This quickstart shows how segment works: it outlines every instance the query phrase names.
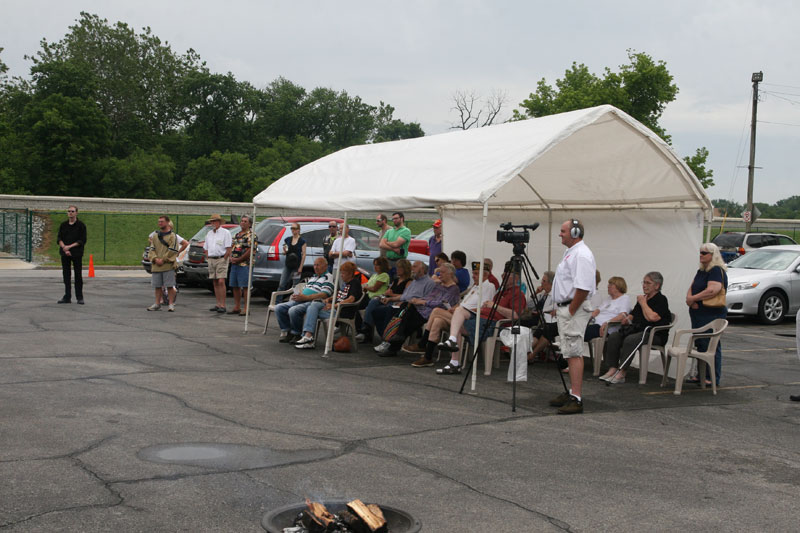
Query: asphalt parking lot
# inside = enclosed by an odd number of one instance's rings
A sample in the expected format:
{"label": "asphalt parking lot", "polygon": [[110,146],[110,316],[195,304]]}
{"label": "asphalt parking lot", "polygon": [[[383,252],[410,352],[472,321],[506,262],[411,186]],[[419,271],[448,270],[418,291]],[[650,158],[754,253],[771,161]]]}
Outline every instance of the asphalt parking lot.
{"label": "asphalt parking lot", "polygon": [[85,284],[86,306],[55,304],[62,293],[59,271],[1,271],[0,281],[0,529],[26,531],[262,531],[261,518],[269,510],[305,499],[361,499],[406,510],[421,521],[425,532],[538,531],[644,531],[689,529],[699,531],[795,531],[800,520],[800,403],[788,401],[789,394],[800,394],[800,364],[795,353],[794,320],[766,328],[749,319],[735,319],[724,339],[723,385],[717,396],[688,384],[679,398],[659,387],[660,377],[652,373],[643,387],[630,375],[628,383],[611,388],[589,377],[584,389],[585,414],[558,417],[546,402],[561,391],[554,367],[534,365],[530,381],[518,387],[518,410],[512,414],[504,368],[478,380],[477,395],[456,394],[461,379],[411,367],[412,355],[383,360],[367,349],[322,360],[320,351],[303,351],[277,343],[273,320],[268,336],[261,335],[266,307],[262,299],[254,308],[250,333],[243,334],[244,318],[208,313],[213,297],[202,289],[182,289],[175,313],[144,311],[153,300],[148,278],[137,272],[100,272]]}

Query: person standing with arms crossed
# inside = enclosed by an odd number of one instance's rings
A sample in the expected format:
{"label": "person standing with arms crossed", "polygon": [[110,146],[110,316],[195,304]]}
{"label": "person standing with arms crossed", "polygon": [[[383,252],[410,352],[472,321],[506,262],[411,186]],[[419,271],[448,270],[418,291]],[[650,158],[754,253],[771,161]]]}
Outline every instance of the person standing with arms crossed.
{"label": "person standing with arms crossed", "polygon": [[569,219],[561,225],[559,236],[563,245],[567,247],[563,257],[556,270],[552,293],[553,300],[556,304],[556,314],[562,355],[567,360],[571,386],[569,393],[563,393],[549,402],[551,406],[558,407],[558,414],[578,414],[584,412],[581,393],[584,367],[583,358],[583,337],[592,312],[589,300],[596,289],[596,263],[592,252],[583,241],[584,227],[578,219]]}
{"label": "person standing with arms crossed", "polygon": [[228,230],[221,227],[223,220],[219,214],[215,214],[206,222],[212,224],[213,229],[207,233],[203,246],[207,258],[209,273],[209,279],[212,281],[216,300],[216,305],[208,310],[226,314],[226,283],[229,259],[232,247],[232,236]]}
{"label": "person standing with arms crossed", "polygon": [[65,290],[64,296],[57,303],[62,304],[71,303],[71,269],[74,269],[75,277],[75,292],[77,303],[83,305],[82,258],[85,244],[87,240],[87,230],[85,224],[77,218],[78,208],[72,204],[67,211],[68,219],[60,225],[57,238],[61,258],[63,279]]}

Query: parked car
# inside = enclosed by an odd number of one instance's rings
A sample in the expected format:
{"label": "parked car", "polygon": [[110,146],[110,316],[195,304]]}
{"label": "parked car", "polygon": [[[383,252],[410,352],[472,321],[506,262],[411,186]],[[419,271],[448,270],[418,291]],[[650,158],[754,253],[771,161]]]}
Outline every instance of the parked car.
{"label": "parked car", "polygon": [[428,228],[411,239],[409,246],[409,252],[418,253],[429,257],[430,253],[429,248],[429,240],[433,235],[433,228]]}
{"label": "parked car", "polygon": [[778,324],[786,315],[795,313],[800,305],[800,245],[782,245],[763,248],[749,252],[731,262],[728,269],[728,286],[726,300],[729,315],[756,315],[763,324]]}
{"label": "parked car", "polygon": [[[209,231],[213,229],[213,225],[207,224],[200,229],[190,240],[190,245],[187,249],[188,255],[182,266],[185,273],[185,283],[189,285],[203,285],[210,284],[208,277],[208,267],[203,248],[205,237]],[[242,229],[238,224],[226,223],[221,226],[228,230],[233,236]]]}
{"label": "parked car", "polygon": [[719,247],[724,260],[728,262],[736,258],[745,254],[746,252],[767,246],[782,245],[796,245],[797,243],[786,235],[769,233],[722,232],[711,241]]}
{"label": "parked car", "polygon": [[[300,223],[302,237],[306,240],[306,259],[303,266],[303,278],[313,274],[313,263],[316,258],[323,255],[322,241],[329,233],[328,224],[331,219],[341,223],[342,219],[336,219],[317,217],[273,217],[260,221],[255,228],[259,243],[253,271],[253,286],[258,289],[275,290],[278,286],[284,265],[283,241],[290,233],[291,223]],[[356,242],[355,262],[360,269],[373,274],[373,260],[379,256],[379,233],[372,229],[356,225],[350,225],[350,234]],[[422,261],[427,264],[428,256],[410,252],[408,257],[410,261]]]}

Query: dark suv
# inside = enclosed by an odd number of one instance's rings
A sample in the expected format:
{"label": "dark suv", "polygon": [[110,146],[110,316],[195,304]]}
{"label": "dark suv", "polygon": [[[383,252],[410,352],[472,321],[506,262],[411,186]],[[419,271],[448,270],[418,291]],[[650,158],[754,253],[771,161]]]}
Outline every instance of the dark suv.
{"label": "dark suv", "polygon": [[[259,222],[255,229],[259,244],[253,271],[253,286],[258,289],[275,290],[278,286],[284,265],[283,240],[291,234],[290,228],[293,222],[301,226],[301,235],[306,241],[306,258],[303,268],[303,278],[312,275],[314,259],[323,255],[323,240],[329,233],[328,223],[332,220],[342,223],[342,219],[336,219],[317,217],[272,217]],[[370,273],[373,273],[373,260],[379,256],[379,234],[374,230],[362,226],[350,225],[349,235],[356,240],[355,262],[360,269]],[[428,257],[420,254],[409,253],[408,259],[413,262],[418,260],[427,264]]]}
{"label": "dark suv", "polygon": [[724,232],[716,236],[711,242],[715,244],[719,247],[724,260],[728,262],[744,254],[748,251],[768,246],[781,245],[796,245],[797,243],[786,235],[769,233]]}

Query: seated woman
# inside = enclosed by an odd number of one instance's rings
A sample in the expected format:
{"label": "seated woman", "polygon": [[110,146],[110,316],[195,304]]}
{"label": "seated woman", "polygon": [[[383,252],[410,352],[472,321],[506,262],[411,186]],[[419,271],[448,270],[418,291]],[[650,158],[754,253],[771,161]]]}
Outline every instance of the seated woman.
{"label": "seated woman", "polygon": [[457,306],[447,309],[437,308],[432,311],[424,328],[421,340],[417,347],[409,347],[407,351],[414,353],[415,349],[424,348],[424,356],[415,362],[413,367],[433,366],[433,356],[437,348],[437,344],[443,331],[448,331],[454,314],[461,308],[474,314],[484,302],[491,302],[496,292],[494,284],[489,280],[490,272],[488,267],[484,265],[483,284],[478,285],[479,270],[475,269],[472,273],[473,283],[472,287],[464,296]]}
{"label": "seated woman", "polygon": [[[619,330],[607,337],[604,347],[604,359],[609,367],[608,372],[599,379],[613,383],[621,383],[625,381],[626,370],[621,367],[627,358],[649,333],[645,328],[670,324],[671,317],[667,298],[660,292],[663,285],[663,276],[658,272],[653,271],[645,275],[642,283],[643,289],[643,294],[637,296],[637,303],[631,312],[622,319],[622,325]],[[655,344],[663,345],[667,342],[668,331],[659,331],[654,339]]]}
{"label": "seated woman", "polygon": [[[388,289],[382,294],[371,297],[366,307],[360,332],[356,337],[358,342],[371,342],[373,338],[373,334],[375,323],[373,316],[376,309],[383,307],[391,307],[390,299],[395,296],[401,296],[411,276],[411,265],[409,261],[405,259],[401,259],[396,262],[396,270],[397,274]],[[388,263],[384,258],[378,258],[384,260],[388,266]]]}
{"label": "seated woman", "polygon": [[551,297],[552,283],[555,275],[553,271],[547,271],[542,274],[540,286],[535,291],[533,302],[533,309],[530,319],[522,318],[521,325],[528,327],[535,327],[533,334],[533,347],[532,352],[528,354],[528,361],[532,362],[553,342],[558,334],[557,323],[555,315],[556,306]]}
{"label": "seated woman", "polygon": [[[624,278],[615,276],[609,279],[607,289],[609,297],[602,302],[598,308],[593,311],[592,316],[593,321],[587,327],[584,339],[587,342],[595,338],[602,336],[608,327],[607,324],[610,321],[620,321],[627,316],[631,309],[630,299],[627,295],[627,285]],[[618,329],[618,326],[612,325],[608,333],[612,333]]]}
{"label": "seated woman", "polygon": [[440,283],[433,284],[429,293],[422,297],[413,298],[402,308],[398,312],[405,309],[400,329],[396,335],[386,344],[382,344],[374,349],[382,357],[396,356],[407,336],[425,324],[430,316],[434,309],[457,305],[460,298],[460,292],[456,281],[455,268],[452,264],[447,263],[440,267]]}

